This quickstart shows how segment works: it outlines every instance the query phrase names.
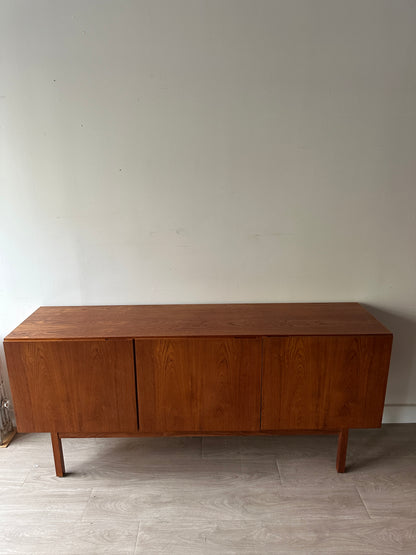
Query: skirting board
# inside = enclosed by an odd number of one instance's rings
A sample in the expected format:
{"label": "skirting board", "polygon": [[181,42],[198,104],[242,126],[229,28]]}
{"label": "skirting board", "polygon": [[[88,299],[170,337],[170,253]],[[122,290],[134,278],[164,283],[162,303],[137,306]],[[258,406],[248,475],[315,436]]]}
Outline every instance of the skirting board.
{"label": "skirting board", "polygon": [[384,409],[383,418],[383,423],[416,423],[416,404],[410,405],[395,405],[385,405]]}

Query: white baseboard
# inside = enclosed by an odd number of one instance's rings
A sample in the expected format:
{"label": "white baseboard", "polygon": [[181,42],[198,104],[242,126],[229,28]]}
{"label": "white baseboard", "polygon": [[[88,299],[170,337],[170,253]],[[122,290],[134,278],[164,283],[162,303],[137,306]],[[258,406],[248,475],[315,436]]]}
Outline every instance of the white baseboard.
{"label": "white baseboard", "polygon": [[416,423],[416,405],[385,405],[384,409],[383,418],[383,423]]}

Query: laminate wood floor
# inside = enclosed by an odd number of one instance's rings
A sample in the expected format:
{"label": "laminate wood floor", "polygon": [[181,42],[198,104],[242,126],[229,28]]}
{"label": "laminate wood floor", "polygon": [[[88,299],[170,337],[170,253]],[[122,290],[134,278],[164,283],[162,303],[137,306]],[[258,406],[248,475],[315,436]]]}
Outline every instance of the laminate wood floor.
{"label": "laminate wood floor", "polygon": [[335,472],[336,436],[299,436],[117,439],[63,439],[63,445],[68,477],[55,478],[49,434],[18,435],[8,448],[0,450],[0,554],[61,554],[76,555],[110,553],[114,554],[268,554],[416,554],[416,424],[384,425],[381,430],[351,430],[346,473],[341,475]]}

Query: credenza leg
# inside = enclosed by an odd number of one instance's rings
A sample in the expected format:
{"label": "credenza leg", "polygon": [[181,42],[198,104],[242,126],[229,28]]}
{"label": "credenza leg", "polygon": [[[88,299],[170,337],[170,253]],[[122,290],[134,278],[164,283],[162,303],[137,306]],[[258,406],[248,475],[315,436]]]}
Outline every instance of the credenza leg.
{"label": "credenza leg", "polygon": [[343,429],[339,431],[338,440],[338,446],[337,455],[336,468],[338,473],[344,473],[345,471],[346,456],[347,452],[348,438],[348,429]]}
{"label": "credenza leg", "polygon": [[52,432],[51,436],[53,451],[55,467],[56,471],[56,476],[60,477],[64,477],[65,473],[64,457],[63,456],[62,443],[58,433]]}

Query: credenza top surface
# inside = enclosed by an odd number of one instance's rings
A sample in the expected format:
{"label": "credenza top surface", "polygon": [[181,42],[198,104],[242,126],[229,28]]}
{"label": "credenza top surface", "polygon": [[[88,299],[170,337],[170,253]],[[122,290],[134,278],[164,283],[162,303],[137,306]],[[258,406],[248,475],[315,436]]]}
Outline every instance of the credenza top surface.
{"label": "credenza top surface", "polygon": [[291,303],[263,304],[219,304],[163,305],[79,306],[41,307],[37,310],[5,338],[5,341],[40,340],[119,339],[161,337],[254,336],[323,335],[361,335],[390,334],[389,330],[380,323],[365,309],[358,303]]}

